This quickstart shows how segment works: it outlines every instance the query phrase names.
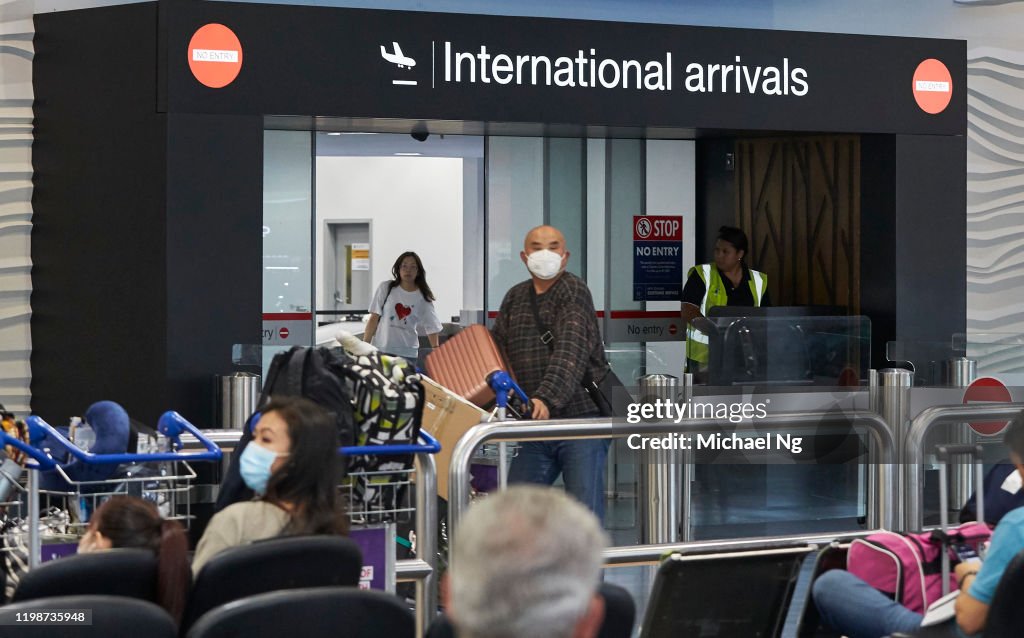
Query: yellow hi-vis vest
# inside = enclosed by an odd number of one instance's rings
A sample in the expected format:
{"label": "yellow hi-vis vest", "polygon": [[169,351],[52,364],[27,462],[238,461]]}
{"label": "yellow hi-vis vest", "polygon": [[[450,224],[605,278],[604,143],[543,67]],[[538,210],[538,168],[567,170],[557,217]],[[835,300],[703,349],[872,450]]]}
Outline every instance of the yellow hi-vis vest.
{"label": "yellow hi-vis vest", "polygon": [[[718,270],[713,264],[702,264],[692,267],[688,272],[688,279],[695,271],[705,284],[705,293],[700,308],[701,314],[705,316],[712,307],[728,305],[728,297],[726,288]],[[690,325],[687,325],[687,357],[705,365],[708,361],[708,336]],[[763,273],[749,268],[750,277],[749,284],[755,306],[760,306],[762,298],[767,286],[767,276]]]}

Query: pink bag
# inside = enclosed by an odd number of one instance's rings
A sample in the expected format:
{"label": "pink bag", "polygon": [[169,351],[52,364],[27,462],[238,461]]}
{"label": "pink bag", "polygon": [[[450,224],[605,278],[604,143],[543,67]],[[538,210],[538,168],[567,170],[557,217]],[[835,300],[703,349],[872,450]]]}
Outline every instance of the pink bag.
{"label": "pink bag", "polygon": [[[847,570],[911,610],[920,613],[942,596],[942,533],[937,531],[927,533],[905,534],[893,532],[880,532],[852,542],[848,553]],[[967,523],[949,530],[949,542],[968,544],[975,549],[990,538],[991,530],[985,523]],[[950,564],[954,565],[959,561],[949,546]],[[955,577],[950,573],[950,591],[957,589]]]}

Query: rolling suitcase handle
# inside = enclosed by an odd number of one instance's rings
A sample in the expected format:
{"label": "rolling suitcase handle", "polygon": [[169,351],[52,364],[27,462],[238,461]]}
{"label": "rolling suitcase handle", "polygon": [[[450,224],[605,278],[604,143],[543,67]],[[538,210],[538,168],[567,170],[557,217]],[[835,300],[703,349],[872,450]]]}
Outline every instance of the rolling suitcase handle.
{"label": "rolling suitcase handle", "polygon": [[936,446],[936,454],[939,465],[940,515],[941,529],[944,539],[941,555],[942,559],[942,579],[943,595],[949,594],[950,561],[948,547],[949,523],[948,517],[949,501],[949,493],[947,479],[947,463],[953,456],[971,456],[975,461],[976,511],[978,521],[984,521],[983,466],[983,447],[978,444],[961,444],[955,445],[950,444]]}

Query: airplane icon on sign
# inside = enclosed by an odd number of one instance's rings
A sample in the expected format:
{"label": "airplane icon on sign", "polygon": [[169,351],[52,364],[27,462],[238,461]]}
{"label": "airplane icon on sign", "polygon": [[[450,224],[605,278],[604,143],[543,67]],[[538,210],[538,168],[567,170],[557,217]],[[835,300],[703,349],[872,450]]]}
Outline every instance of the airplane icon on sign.
{"label": "airplane icon on sign", "polygon": [[383,44],[380,46],[381,54],[384,59],[389,62],[395,64],[400,68],[410,68],[416,65],[416,61],[412,58],[404,55],[399,44],[397,42],[393,42],[394,52],[388,52]]}

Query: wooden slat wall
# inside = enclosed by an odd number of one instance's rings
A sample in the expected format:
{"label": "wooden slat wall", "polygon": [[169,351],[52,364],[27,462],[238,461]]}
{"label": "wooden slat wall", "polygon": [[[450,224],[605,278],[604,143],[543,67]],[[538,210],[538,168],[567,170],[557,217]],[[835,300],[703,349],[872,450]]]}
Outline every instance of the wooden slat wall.
{"label": "wooden slat wall", "polygon": [[769,290],[774,305],[829,305],[846,307],[850,315],[859,313],[860,285],[860,144],[857,136],[810,137],[741,139],[736,142],[737,225],[746,231],[751,241],[749,263],[769,275]]}

